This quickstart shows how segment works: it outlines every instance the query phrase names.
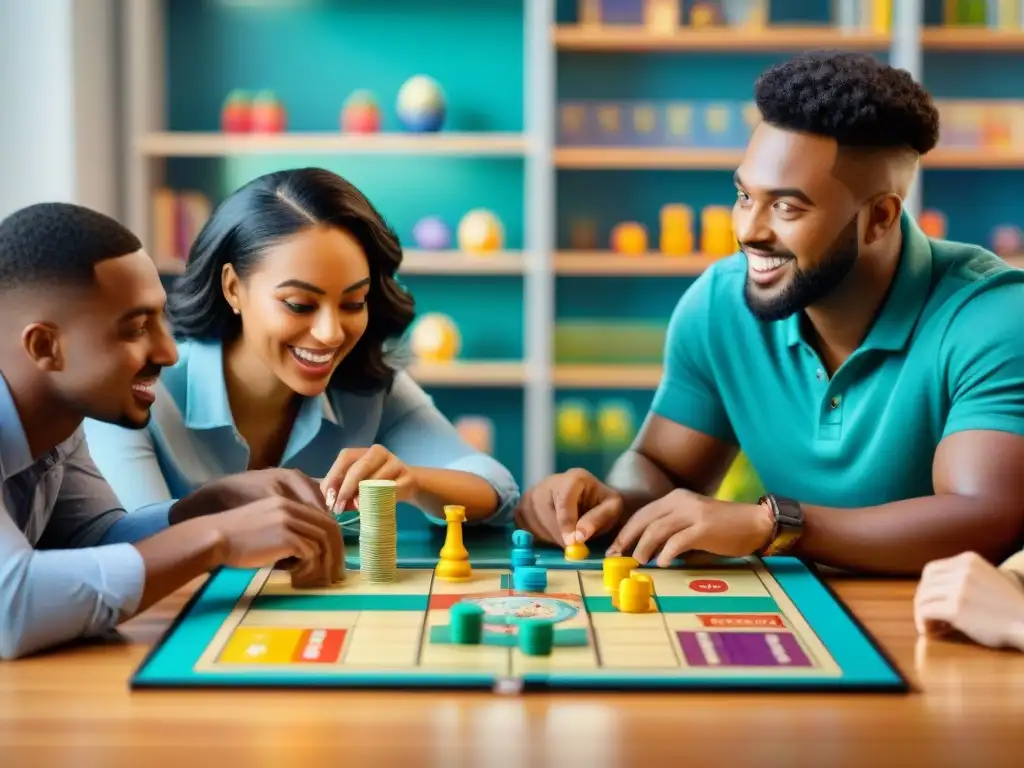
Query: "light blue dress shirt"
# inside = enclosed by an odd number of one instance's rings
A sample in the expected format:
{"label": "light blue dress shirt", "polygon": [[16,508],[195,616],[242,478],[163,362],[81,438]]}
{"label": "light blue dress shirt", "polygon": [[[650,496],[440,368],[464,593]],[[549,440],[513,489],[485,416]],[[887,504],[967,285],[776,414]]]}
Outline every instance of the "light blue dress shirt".
{"label": "light blue dress shirt", "polygon": [[[222,344],[190,340],[179,344],[179,362],[162,372],[148,429],[135,431],[88,420],[85,427],[94,460],[127,509],[182,498],[206,482],[247,470],[250,456],[248,447],[237,431],[230,408],[224,379]],[[499,525],[511,519],[520,489],[508,470],[495,459],[468,446],[430,398],[405,372],[399,372],[389,393],[358,395],[332,389],[319,397],[303,399],[279,466],[297,469],[317,480],[325,476],[343,448],[381,444],[407,465],[466,471],[489,481],[500,499],[495,514],[482,522]],[[443,520],[424,515],[427,519],[444,524]]]}
{"label": "light blue dress shirt", "polygon": [[145,569],[141,554],[130,544],[166,527],[170,504],[156,505],[129,517],[92,462],[82,429],[37,459],[32,458],[25,432],[5,379],[0,374],[0,659],[14,659],[70,640],[101,635],[111,631],[120,618],[135,613],[144,589]]}

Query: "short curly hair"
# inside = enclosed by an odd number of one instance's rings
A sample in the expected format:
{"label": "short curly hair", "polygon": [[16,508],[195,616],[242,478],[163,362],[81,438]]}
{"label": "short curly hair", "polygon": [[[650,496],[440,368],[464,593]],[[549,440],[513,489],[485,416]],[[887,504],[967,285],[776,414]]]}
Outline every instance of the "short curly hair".
{"label": "short curly hair", "polygon": [[84,286],[92,283],[97,262],[129,255],[142,249],[142,243],[132,232],[111,217],[83,206],[61,202],[44,202],[30,205],[12,213],[0,223],[0,292],[31,286]]}
{"label": "short curly hair", "polygon": [[810,133],[835,139],[840,146],[879,149],[910,149],[922,156],[935,147],[939,136],[939,114],[930,96],[907,71],[884,64],[870,55],[837,51],[810,51],[767,69],[757,80],[754,88],[756,104],[765,122],[781,129]]}

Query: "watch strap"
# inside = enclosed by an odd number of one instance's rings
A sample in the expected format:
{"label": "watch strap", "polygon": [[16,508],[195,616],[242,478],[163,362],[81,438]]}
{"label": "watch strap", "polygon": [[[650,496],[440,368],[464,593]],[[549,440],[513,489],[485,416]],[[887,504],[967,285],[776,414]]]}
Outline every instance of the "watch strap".
{"label": "watch strap", "polygon": [[803,531],[804,516],[800,504],[795,500],[773,494],[766,494],[759,499],[759,503],[768,505],[773,514],[775,522],[771,538],[758,554],[762,556],[767,556],[783,554],[791,549],[799,539]]}

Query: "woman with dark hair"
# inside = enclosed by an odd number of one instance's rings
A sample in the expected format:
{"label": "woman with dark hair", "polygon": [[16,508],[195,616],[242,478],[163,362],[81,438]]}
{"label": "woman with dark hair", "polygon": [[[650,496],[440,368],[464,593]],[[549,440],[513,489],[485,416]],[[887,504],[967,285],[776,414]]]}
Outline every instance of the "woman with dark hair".
{"label": "woman with dark hair", "polygon": [[468,446],[416,382],[390,364],[397,345],[415,317],[413,300],[394,279],[403,254],[397,237],[363,194],[350,183],[325,169],[306,168],[267,174],[242,187],[217,207],[192,246],[185,274],[170,298],[169,312],[180,353],[178,363],[162,372],[149,426],[137,432],[92,421],[85,425],[93,458],[128,510],[184,496],[203,483],[227,474],[272,467],[291,467],[319,480],[328,505],[339,511],[356,508],[358,484],[363,479],[393,479],[399,486],[399,500],[418,506],[430,519],[444,523],[443,505],[462,505],[468,522],[503,522],[510,518],[520,491],[504,466]]}

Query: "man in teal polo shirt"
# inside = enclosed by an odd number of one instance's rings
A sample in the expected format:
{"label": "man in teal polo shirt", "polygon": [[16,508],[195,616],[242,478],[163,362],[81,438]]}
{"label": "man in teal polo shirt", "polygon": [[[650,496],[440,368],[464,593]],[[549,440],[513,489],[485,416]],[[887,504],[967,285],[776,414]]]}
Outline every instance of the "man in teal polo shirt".
{"label": "man in teal polo shirt", "polygon": [[[630,550],[641,563],[656,557],[661,566],[691,549],[732,556],[789,552],[823,564],[870,572],[917,573],[927,562],[969,549],[995,560],[1015,550],[1024,525],[1024,284],[1024,275],[981,247],[927,238],[903,208],[921,156],[935,147],[939,118],[929,96],[905,73],[863,55],[818,52],[800,56],[764,72],[754,88],[762,119],[735,174],[734,228],[742,252],[713,265],[681,297],[669,324],[663,379],[634,445],[620,458],[605,484],[578,468],[545,480],[524,494],[516,519],[544,540],[567,544],[618,530],[608,554]],[[768,492],[758,505],[710,499],[739,450],[745,452]]]}

